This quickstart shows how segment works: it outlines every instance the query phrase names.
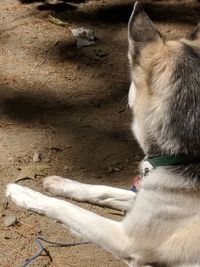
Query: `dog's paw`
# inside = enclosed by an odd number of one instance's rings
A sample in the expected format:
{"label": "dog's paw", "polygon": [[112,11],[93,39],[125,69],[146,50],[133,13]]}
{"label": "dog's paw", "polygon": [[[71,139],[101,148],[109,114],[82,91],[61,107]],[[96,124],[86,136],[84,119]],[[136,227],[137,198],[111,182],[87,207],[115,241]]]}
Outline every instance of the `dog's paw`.
{"label": "dog's paw", "polygon": [[63,178],[59,176],[48,176],[50,177],[46,177],[43,182],[43,188],[47,190],[53,194],[58,196],[62,196],[64,193],[64,197],[67,193],[68,192],[70,192],[72,188],[70,187],[74,184],[76,184],[78,183],[74,181],[66,178]]}
{"label": "dog's paw", "polygon": [[58,185],[62,184],[64,179],[62,177],[58,176],[49,176],[45,178],[44,177],[43,184],[43,188],[49,191],[51,191],[51,189]]}
{"label": "dog's paw", "polygon": [[35,191],[26,187],[21,186],[16,184],[10,184],[7,186],[6,195],[9,199],[10,199],[17,205],[23,208],[31,210],[39,213],[43,213],[45,209],[46,199],[47,197],[38,192]]}

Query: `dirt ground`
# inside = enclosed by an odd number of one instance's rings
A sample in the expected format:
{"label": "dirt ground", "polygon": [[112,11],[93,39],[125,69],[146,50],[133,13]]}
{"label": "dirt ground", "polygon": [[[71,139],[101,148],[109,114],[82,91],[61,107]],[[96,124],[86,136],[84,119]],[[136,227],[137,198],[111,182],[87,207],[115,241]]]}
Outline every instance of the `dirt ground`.
{"label": "dirt ground", "polygon": [[[132,9],[133,1],[120,0],[72,1],[46,2],[38,0],[25,0],[20,2],[16,0],[1,0],[0,21],[0,161],[0,189],[2,193],[0,197],[1,210],[0,217],[0,267],[17,267],[22,266],[26,259],[34,255],[38,249],[34,236],[35,233],[40,233],[43,237],[52,241],[63,242],[70,242],[78,240],[61,225],[49,219],[16,207],[13,203],[6,204],[6,200],[4,195],[6,184],[21,179],[20,183],[43,192],[42,181],[46,175],[55,174],[94,184],[105,184],[129,189],[133,177],[137,172],[138,161],[142,158],[142,153],[133,138],[130,129],[131,114],[127,107],[127,96],[129,85],[129,77],[127,59],[127,21]],[[200,17],[200,2],[192,1],[146,1],[146,9],[161,31],[171,37],[184,34],[196,25]],[[40,257],[29,266],[50,266],[59,267],[70,266],[121,267],[125,265],[113,256],[94,245],[84,245],[79,247],[63,248],[48,248],[53,261],[46,257]],[[82,26],[94,30],[97,37],[96,45],[77,50],[76,42],[71,33],[70,29]],[[109,218],[121,220],[121,213],[108,209],[93,206],[83,203],[77,204]],[[64,28],[49,21],[49,14],[68,23]],[[17,222],[14,226],[6,227],[5,221],[11,214],[17,218]],[[32,161],[34,153],[40,153],[41,161],[36,163]],[[24,180],[25,176],[31,178]]]}

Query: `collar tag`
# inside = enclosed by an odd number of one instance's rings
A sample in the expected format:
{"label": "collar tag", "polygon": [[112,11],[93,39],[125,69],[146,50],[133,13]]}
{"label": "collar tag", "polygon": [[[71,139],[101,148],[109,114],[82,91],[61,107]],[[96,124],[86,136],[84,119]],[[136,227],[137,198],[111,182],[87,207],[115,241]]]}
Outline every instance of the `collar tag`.
{"label": "collar tag", "polygon": [[136,193],[139,191],[140,187],[141,181],[144,177],[148,175],[148,173],[155,167],[147,160],[145,159],[141,162],[140,167],[140,175],[135,177],[134,176],[132,188],[130,190]]}
{"label": "collar tag", "polygon": [[148,173],[155,167],[147,160],[145,159],[141,162],[140,169],[142,177],[144,177],[148,175]]}

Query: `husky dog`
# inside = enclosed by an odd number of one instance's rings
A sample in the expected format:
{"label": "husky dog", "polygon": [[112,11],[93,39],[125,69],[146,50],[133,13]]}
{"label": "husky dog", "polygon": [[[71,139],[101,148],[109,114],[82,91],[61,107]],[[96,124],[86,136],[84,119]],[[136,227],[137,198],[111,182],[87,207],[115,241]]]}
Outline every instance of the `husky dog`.
{"label": "husky dog", "polygon": [[90,241],[95,243],[124,261],[130,266],[135,267],[143,266],[192,267],[200,267],[200,124],[200,23],[196,28],[187,38],[167,41],[155,27],[143,9],[140,3],[136,2],[128,26],[129,48],[129,56],[132,81],[129,94],[129,105],[133,112],[134,120],[132,127],[134,133],[147,158],[141,164],[141,168],[146,170],[138,193],[110,187],[88,185],[55,176],[47,177],[44,181],[44,187],[54,195],[105,205],[118,209],[128,210],[125,217],[120,223],[100,216],[65,201],[47,196],[16,184],[10,184],[7,188],[7,196],[19,206],[45,215],[62,223]]}

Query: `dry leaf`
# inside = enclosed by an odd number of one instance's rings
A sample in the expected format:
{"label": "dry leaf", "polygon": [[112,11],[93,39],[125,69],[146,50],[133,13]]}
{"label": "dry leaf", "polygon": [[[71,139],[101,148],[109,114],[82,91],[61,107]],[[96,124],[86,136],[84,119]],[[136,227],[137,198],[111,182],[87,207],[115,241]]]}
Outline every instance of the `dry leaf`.
{"label": "dry leaf", "polygon": [[25,165],[19,168],[20,172],[15,181],[16,182],[18,182],[26,179],[30,179],[35,180],[36,177],[39,176],[43,176],[47,174],[46,171],[48,169],[52,166],[49,165],[44,163],[31,163],[26,165]]}

